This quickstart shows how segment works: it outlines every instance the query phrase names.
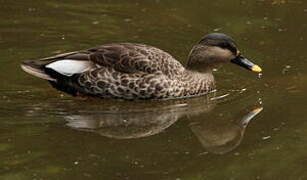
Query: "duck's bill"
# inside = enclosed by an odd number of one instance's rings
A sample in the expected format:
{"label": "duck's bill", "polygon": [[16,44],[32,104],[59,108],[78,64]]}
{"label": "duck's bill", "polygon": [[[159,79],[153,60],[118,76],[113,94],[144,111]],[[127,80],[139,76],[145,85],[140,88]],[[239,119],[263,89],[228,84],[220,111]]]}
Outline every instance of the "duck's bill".
{"label": "duck's bill", "polygon": [[242,56],[239,56],[235,58],[236,59],[231,60],[231,62],[247,69],[254,72],[261,72],[262,70],[259,66],[253,63],[247,59]]}

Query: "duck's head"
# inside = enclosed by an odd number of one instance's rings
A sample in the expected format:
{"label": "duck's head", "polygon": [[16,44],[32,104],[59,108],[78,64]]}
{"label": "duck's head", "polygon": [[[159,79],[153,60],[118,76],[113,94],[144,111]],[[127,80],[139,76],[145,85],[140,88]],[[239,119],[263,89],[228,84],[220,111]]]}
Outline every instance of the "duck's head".
{"label": "duck's head", "polygon": [[236,44],[232,38],[222,33],[213,33],[205,36],[200,40],[198,44],[195,45],[191,51],[189,56],[187,68],[191,70],[201,71],[202,72],[206,71],[211,70],[214,65],[221,63],[233,63],[245,68],[251,71],[258,72],[262,71],[260,67],[242,56],[240,51],[238,49]]}

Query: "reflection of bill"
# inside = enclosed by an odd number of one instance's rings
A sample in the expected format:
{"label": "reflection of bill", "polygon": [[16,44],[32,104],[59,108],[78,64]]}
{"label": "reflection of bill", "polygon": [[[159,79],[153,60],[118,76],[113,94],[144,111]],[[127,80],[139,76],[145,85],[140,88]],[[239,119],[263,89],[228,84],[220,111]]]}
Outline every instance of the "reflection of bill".
{"label": "reflection of bill", "polygon": [[242,126],[246,127],[252,118],[253,118],[263,110],[263,107],[257,107],[255,108],[251,111],[245,116],[242,118],[241,122]]}
{"label": "reflection of bill", "polygon": [[[213,108],[216,104],[216,101],[211,101],[207,99],[201,99],[197,98],[190,100],[176,101],[172,103],[159,106],[153,106],[143,111],[138,111],[142,107],[137,107],[137,103],[133,108],[127,110],[120,107],[112,108],[117,110],[114,112],[105,112],[101,113],[97,112],[89,113],[91,112],[74,114],[65,116],[67,124],[65,125],[77,130],[96,133],[102,136],[117,139],[123,139],[140,138],[154,135],[159,133],[166,129],[176,122],[180,118],[187,120],[190,128],[207,151],[218,154],[223,154],[230,151],[239,145],[243,137],[244,132],[247,125],[253,117],[257,115],[262,109],[262,107],[255,108],[238,121],[225,121],[218,119],[211,118]],[[133,111],[132,109],[139,109],[137,111]]]}

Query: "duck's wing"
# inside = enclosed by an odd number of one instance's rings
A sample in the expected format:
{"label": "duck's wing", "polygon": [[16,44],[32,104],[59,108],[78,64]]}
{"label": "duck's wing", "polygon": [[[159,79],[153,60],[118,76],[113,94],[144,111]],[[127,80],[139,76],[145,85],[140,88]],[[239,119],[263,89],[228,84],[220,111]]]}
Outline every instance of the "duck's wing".
{"label": "duck's wing", "polygon": [[123,43],[118,44],[112,44],[100,46],[96,48],[89,49],[90,54],[89,57],[92,62],[101,66],[110,67],[114,68],[114,70],[125,73],[136,73],[138,72],[153,73],[158,71],[162,71],[165,75],[170,75],[176,73],[181,73],[184,69],[182,65],[177,61],[169,54],[157,48],[150,46],[141,44]]}

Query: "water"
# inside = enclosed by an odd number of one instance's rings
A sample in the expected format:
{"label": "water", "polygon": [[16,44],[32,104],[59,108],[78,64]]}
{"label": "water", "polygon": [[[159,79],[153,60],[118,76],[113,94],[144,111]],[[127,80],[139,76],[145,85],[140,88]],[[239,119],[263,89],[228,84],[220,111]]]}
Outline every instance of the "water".
{"label": "water", "polygon": [[[52,0],[48,1],[2,1],[0,3],[0,52],[1,56],[0,73],[1,80],[0,89],[0,179],[134,179],[170,179],[174,180],[207,179],[307,179],[306,167],[307,127],[305,111],[307,107],[306,83],[307,77],[306,27],[307,3],[303,1],[281,1],[277,0],[259,1],[206,1],[192,0],[188,2],[183,0],[169,1],[94,1],[79,1],[69,2]],[[23,60],[48,56],[63,52],[73,51],[111,42],[138,42],[153,45],[165,50],[184,63],[190,49],[204,34],[215,31],[230,34],[237,42],[243,54],[264,69],[263,74],[258,75],[233,65],[224,65],[215,72],[218,88],[216,92],[207,96],[182,100],[134,102],[107,100],[85,100],[81,98],[74,98],[52,89],[46,82],[32,77],[21,71],[18,64]]]}

